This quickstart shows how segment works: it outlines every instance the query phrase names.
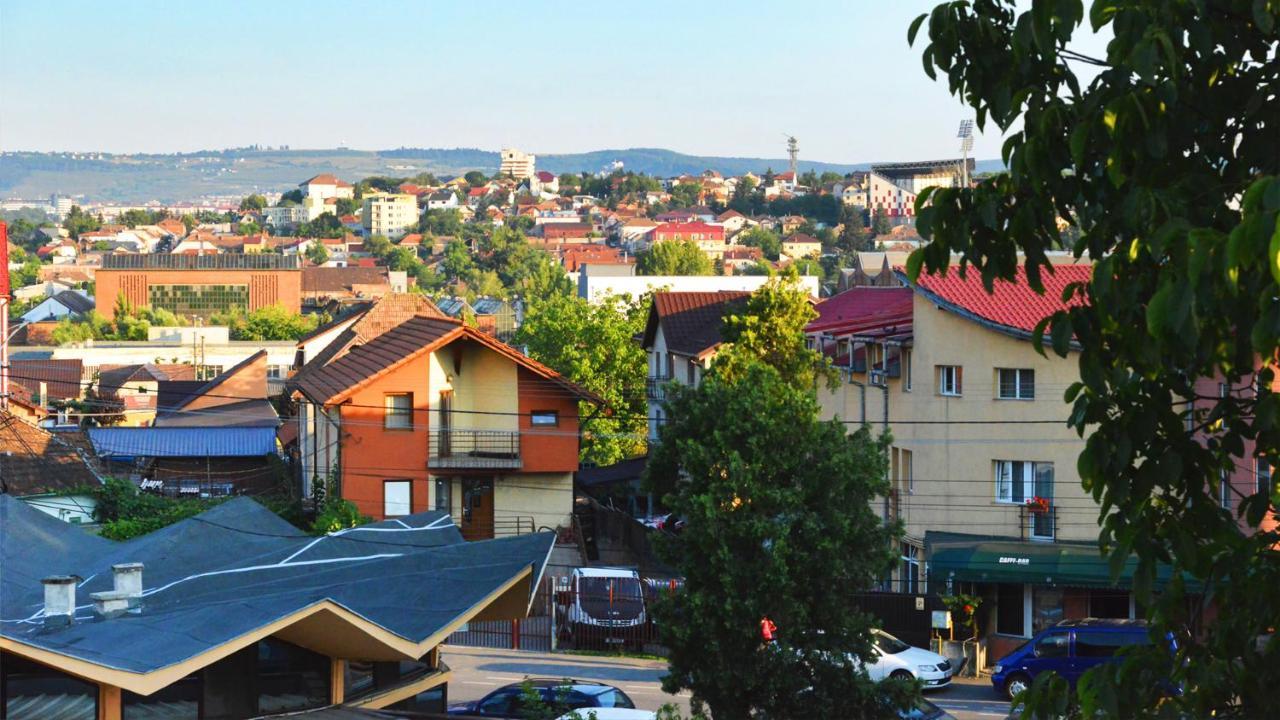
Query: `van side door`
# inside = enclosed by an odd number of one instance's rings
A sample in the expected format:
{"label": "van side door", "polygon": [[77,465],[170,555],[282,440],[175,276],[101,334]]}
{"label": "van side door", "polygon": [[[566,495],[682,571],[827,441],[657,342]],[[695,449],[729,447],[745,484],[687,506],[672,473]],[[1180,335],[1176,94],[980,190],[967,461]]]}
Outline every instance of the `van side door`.
{"label": "van side door", "polygon": [[1033,680],[1042,672],[1053,671],[1065,678],[1069,676],[1071,659],[1070,654],[1070,633],[1068,629],[1052,629],[1045,632],[1035,643],[1031,657],[1026,662],[1026,670]]}
{"label": "van side door", "polygon": [[1113,630],[1109,631],[1085,628],[1080,628],[1075,631],[1075,639],[1073,657],[1073,676],[1071,680],[1073,685],[1090,669],[1111,661],[1122,647],[1145,642],[1145,634]]}

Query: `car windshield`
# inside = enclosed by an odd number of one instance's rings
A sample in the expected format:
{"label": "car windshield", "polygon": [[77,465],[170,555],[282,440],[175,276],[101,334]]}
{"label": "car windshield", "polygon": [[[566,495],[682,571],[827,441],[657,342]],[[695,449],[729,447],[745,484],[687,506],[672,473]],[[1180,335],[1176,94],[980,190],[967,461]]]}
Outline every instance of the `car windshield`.
{"label": "car windshield", "polygon": [[898,716],[904,720],[932,720],[944,716],[944,711],[938,706],[924,699],[919,699],[912,707],[900,713]]}
{"label": "car windshield", "polygon": [[876,630],[873,634],[875,646],[882,654],[891,655],[897,654],[905,651],[911,647],[905,643],[892,635]]}
{"label": "car windshield", "polygon": [[580,581],[580,594],[596,598],[623,599],[638,599],[642,597],[642,588],[638,579],[631,577],[583,577]]}

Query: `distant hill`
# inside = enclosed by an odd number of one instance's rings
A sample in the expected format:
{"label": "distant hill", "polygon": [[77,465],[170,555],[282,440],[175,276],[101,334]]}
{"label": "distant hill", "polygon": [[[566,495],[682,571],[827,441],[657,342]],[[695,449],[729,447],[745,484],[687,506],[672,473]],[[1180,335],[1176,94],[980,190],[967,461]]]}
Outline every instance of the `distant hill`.
{"label": "distant hill", "polygon": [[[172,154],[117,155],[101,153],[60,153],[6,152],[0,155],[0,197],[39,199],[56,192],[95,201],[140,203],[154,200],[168,202],[211,196],[240,196],[253,192],[288,190],[315,174],[330,172],[350,181],[373,175],[405,177],[427,172],[448,177],[476,169],[490,174],[498,169],[499,153],[471,148],[406,148],[376,151],[340,149],[298,150],[266,150],[247,148]],[[556,173],[599,172],[620,161],[625,169],[666,177],[712,169],[726,175],[786,169],[787,159],[693,156],[656,148],[634,148],[570,154],[538,154],[536,167]],[[801,159],[800,170],[844,172],[867,169],[871,163],[835,164]],[[1000,168],[999,161],[978,161],[978,171]]]}

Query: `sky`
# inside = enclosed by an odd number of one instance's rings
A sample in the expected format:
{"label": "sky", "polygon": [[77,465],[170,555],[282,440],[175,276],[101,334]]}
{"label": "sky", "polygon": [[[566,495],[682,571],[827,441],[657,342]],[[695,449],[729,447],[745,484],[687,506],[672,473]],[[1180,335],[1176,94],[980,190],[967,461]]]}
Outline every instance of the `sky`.
{"label": "sky", "polygon": [[[922,71],[919,49],[906,44],[907,25],[939,0],[779,2],[775,0],[503,3],[491,2],[276,0],[0,0],[0,150],[166,152],[258,145],[316,148],[475,147],[494,150],[507,145],[542,154],[636,147],[660,147],[697,155],[782,157],[787,133],[797,136],[802,159],[849,163],[955,156],[957,123],[972,114]],[[999,136],[977,137],[974,157],[999,157]]]}

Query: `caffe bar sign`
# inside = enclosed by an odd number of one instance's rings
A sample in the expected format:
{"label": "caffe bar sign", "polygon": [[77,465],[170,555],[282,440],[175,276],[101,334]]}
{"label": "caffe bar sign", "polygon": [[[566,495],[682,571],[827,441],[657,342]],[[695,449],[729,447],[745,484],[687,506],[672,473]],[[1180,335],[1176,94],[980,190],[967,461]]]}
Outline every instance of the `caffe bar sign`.
{"label": "caffe bar sign", "polygon": [[1000,556],[998,559],[998,563],[1002,565],[1011,565],[1026,566],[1030,564],[1030,560],[1028,557],[1006,556]]}

